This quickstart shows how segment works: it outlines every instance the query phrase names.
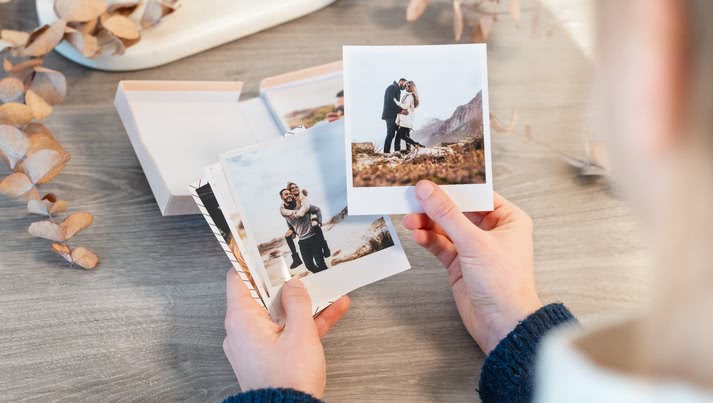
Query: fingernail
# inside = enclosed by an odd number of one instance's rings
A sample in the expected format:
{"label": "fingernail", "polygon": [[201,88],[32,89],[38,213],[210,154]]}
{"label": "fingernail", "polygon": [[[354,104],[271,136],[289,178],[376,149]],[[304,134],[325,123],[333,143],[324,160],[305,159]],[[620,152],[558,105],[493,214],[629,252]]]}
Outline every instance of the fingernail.
{"label": "fingernail", "polygon": [[417,198],[424,200],[431,196],[434,190],[435,185],[430,182],[426,181],[421,181],[416,184],[415,191]]}

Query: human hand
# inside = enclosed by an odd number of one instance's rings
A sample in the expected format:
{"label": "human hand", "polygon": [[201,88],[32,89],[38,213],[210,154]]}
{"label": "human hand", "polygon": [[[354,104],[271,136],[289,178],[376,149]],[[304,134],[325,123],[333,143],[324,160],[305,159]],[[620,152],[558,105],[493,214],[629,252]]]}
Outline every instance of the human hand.
{"label": "human hand", "polygon": [[292,230],[288,229],[285,234],[286,239],[287,238],[291,238],[294,234],[294,232]]}
{"label": "human hand", "polygon": [[346,312],[350,304],[349,297],[343,296],[313,319],[311,309],[311,298],[301,282],[296,279],[288,281],[282,289],[282,302],[286,316],[286,322],[283,328],[271,320],[266,310],[255,301],[237,272],[231,269],[227,275],[227,307],[225,321],[226,337],[223,343],[223,348],[243,391],[273,387],[290,388],[310,394],[315,397],[322,399],[326,384],[326,364],[323,348],[320,339]]}
{"label": "human hand", "polygon": [[415,190],[417,198],[426,214],[409,214],[404,219],[405,228],[410,229],[415,242],[433,254],[447,270],[450,283],[458,311],[467,330],[484,352],[488,354],[517,324],[542,306],[535,289],[532,232],[532,221],[526,213],[496,193],[493,212],[462,213],[441,188],[429,181],[419,181]]}

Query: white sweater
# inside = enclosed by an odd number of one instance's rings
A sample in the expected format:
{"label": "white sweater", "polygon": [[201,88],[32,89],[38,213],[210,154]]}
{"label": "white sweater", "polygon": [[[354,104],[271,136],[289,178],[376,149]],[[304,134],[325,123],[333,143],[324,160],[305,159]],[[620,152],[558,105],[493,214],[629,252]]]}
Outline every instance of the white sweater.
{"label": "white sweater", "polygon": [[[603,403],[641,403],[645,402],[668,403],[694,403],[713,402],[713,390],[706,390],[678,379],[653,378],[622,369],[628,365],[633,359],[629,345],[632,341],[633,321],[628,321],[602,329],[584,332],[580,329],[571,328],[557,329],[544,339],[538,351],[534,392],[534,401],[538,403]],[[603,351],[609,352],[605,357]]]}
{"label": "white sweater", "polygon": [[414,124],[415,118],[414,96],[410,93],[407,93],[403,96],[401,102],[394,98],[394,102],[400,107],[408,111],[408,115],[401,114],[397,114],[396,120],[396,124],[401,127],[406,127],[412,129]]}

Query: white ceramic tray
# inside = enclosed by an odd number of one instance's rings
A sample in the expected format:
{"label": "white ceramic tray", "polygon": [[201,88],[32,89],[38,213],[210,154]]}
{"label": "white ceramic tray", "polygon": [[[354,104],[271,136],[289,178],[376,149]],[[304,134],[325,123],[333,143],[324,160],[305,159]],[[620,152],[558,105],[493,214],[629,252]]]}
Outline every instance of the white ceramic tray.
{"label": "white ceramic tray", "polygon": [[[128,49],[123,56],[101,56],[88,60],[66,42],[57,47],[57,52],[77,63],[95,69],[114,71],[136,70],[159,66],[200,52],[288,21],[306,15],[330,4],[336,0],[181,0],[181,7],[158,25],[143,32],[141,41]],[[54,0],[35,0],[40,24],[50,23],[57,19],[53,9]]]}

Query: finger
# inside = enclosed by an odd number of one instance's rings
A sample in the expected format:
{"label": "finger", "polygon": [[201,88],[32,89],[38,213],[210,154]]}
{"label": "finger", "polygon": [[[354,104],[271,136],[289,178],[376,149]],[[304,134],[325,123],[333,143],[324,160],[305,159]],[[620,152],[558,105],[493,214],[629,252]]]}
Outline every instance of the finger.
{"label": "finger", "polygon": [[445,236],[448,236],[444,230],[438,225],[433,222],[426,214],[418,213],[412,213],[404,217],[404,225],[406,229],[412,230],[421,229],[426,230],[430,230]]}
{"label": "finger", "polygon": [[312,317],[312,307],[311,298],[307,290],[299,279],[292,279],[283,285],[281,298],[286,317],[284,333],[289,334],[293,334],[301,332],[314,333],[316,336],[316,329]]}
{"label": "finger", "polygon": [[423,230],[414,230],[412,233],[412,237],[417,244],[423,247],[435,256],[444,267],[448,268],[453,261],[457,256],[457,250],[451,241],[443,235],[431,231]]}
{"label": "finger", "polygon": [[246,284],[246,280],[242,279],[235,269],[231,268],[228,272],[226,278],[226,298],[227,302],[225,324],[226,332],[231,333],[239,328],[243,324],[256,320],[269,318],[267,311],[261,307],[253,297]]}
{"label": "finger", "polygon": [[415,188],[416,196],[424,211],[433,222],[442,228],[447,235],[458,246],[471,247],[470,243],[477,234],[478,230],[458,208],[448,195],[438,186],[429,181],[423,180],[418,182]]}
{"label": "finger", "polygon": [[317,327],[318,333],[320,338],[324,336],[344,315],[350,306],[350,298],[345,295],[338,299],[328,307],[326,308],[315,317],[314,321]]}

